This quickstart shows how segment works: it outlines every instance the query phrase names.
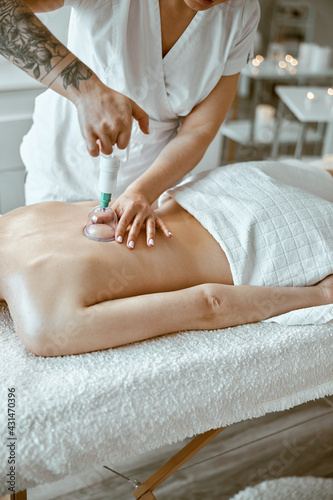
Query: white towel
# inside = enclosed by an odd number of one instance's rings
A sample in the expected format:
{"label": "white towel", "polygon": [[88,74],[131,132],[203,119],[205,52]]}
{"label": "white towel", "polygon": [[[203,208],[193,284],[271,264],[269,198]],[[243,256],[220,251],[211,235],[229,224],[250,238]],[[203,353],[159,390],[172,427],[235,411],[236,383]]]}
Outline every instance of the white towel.
{"label": "white towel", "polygon": [[333,479],[327,479],[318,477],[306,476],[298,477],[293,476],[289,477],[283,477],[278,479],[268,480],[251,487],[248,487],[234,495],[230,500],[333,500]]}
{"label": "white towel", "polygon": [[5,477],[8,472],[8,441],[7,388],[15,387],[16,393],[17,476],[16,485],[18,489],[28,488],[94,467],[110,465],[208,430],[267,413],[286,409],[313,399],[333,394],[333,376],[332,359],[333,329],[331,324],[312,326],[287,326],[260,323],[213,331],[181,332],[114,349],[80,355],[51,358],[39,358],[27,352],[15,333],[6,307],[0,303],[0,496],[6,493]]}
{"label": "white towel", "polygon": [[[219,168],[194,176],[164,194],[162,200],[172,197],[204,226],[216,240],[224,251],[229,261],[235,285],[280,286],[308,286],[316,283],[333,272],[333,178],[329,173],[312,166],[292,165],[279,162],[266,161],[241,163]],[[333,319],[333,305],[299,310],[267,320],[287,324],[307,324],[324,323]]]}

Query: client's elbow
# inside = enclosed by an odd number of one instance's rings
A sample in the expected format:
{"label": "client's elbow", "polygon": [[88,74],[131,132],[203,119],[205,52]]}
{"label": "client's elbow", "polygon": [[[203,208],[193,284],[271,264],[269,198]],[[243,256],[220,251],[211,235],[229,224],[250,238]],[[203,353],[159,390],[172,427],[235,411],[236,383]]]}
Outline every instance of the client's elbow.
{"label": "client's elbow", "polygon": [[24,346],[28,351],[36,356],[45,357],[43,356],[48,356],[46,346],[45,337],[42,332],[40,332],[36,329],[33,330],[21,329],[16,328],[17,333],[21,341]]}
{"label": "client's elbow", "polygon": [[201,328],[208,329],[224,328],[222,319],[224,315],[225,307],[224,285],[214,284],[206,284],[201,286],[202,295],[201,298],[201,303],[202,307],[201,314],[203,324]]}
{"label": "client's elbow", "polygon": [[44,356],[44,340],[42,335],[36,329],[32,330],[24,328],[25,329],[15,327],[17,334],[25,348],[31,353],[37,356]]}
{"label": "client's elbow", "polygon": [[65,329],[61,329],[52,328],[51,325],[37,326],[30,325],[30,327],[22,329],[23,328],[16,328],[19,337],[26,349],[31,353],[39,357],[49,357],[62,356],[67,354],[71,354],[70,349],[70,343],[71,337]]}

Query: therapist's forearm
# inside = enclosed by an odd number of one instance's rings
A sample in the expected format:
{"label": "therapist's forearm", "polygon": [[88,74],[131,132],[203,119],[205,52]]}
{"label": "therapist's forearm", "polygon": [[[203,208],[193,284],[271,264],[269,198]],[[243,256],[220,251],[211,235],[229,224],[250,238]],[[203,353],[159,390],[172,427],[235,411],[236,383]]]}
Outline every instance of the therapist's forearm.
{"label": "therapist's forearm", "polygon": [[35,15],[25,2],[18,0],[0,0],[0,54],[27,73],[32,77],[75,103],[81,91],[93,87],[97,79],[96,75],[58,40]]}
{"label": "therapist's forearm", "polygon": [[203,131],[192,131],[182,132],[180,131],[176,137],[169,142],[148,170],[129,186],[128,191],[137,191],[144,195],[150,203],[153,203],[163,192],[171,187],[192,170],[200,161],[203,157],[214,136]]}
{"label": "therapist's forearm", "polygon": [[147,171],[125,191],[139,192],[152,204],[165,190],[171,187],[181,179],[195,167],[203,157],[208,147],[217,133],[226,116],[235,96],[239,74],[222,76],[219,82],[207,97],[196,106],[186,117],[177,135],[170,141]]}

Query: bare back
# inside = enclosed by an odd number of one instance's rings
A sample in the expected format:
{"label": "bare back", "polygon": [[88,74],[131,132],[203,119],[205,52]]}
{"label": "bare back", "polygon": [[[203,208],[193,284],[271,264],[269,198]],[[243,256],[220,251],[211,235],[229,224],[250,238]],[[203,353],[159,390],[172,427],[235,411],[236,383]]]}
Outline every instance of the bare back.
{"label": "bare back", "polygon": [[33,327],[33,311],[37,311],[35,320],[39,322],[41,309],[50,318],[57,318],[59,314],[70,316],[75,308],[89,306],[108,300],[151,293],[164,292],[186,288],[207,282],[233,284],[228,262],[221,248],[209,233],[189,214],[171,199],[159,211],[173,234],[171,240],[157,233],[155,247],[148,248],[143,230],[133,251],[115,242],[103,243],[87,239],[82,232],[90,207],[57,202],[43,203],[17,209],[0,218],[1,240],[0,283],[0,294],[8,303],[14,322],[23,323],[29,313],[29,321]]}
{"label": "bare back", "polygon": [[182,330],[222,328],[257,321],[295,309],[333,303],[331,280],[325,286],[295,287],[269,287],[229,286],[232,282],[228,261],[217,243],[198,222],[171,199],[158,211],[174,234],[170,240],[156,234],[156,247],[147,248],[145,233],[141,234],[134,251],[129,249],[123,244],[95,242],[86,238],[82,232],[90,207],[56,202],[43,203],[18,209],[0,218],[0,294],[8,303],[17,334],[27,349],[39,356],[71,355],[115,347]]}

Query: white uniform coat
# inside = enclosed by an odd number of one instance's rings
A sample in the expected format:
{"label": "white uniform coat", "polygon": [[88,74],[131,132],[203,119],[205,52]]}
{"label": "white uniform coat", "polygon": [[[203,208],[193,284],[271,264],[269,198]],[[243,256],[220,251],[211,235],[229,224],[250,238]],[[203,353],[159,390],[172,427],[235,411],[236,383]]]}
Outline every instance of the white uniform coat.
{"label": "white uniform coat", "polygon": [[[70,20],[68,48],[93,70],[104,84],[128,96],[146,111],[150,118],[150,135],[143,135],[134,119],[130,145],[129,160],[120,167],[116,197],[120,194],[151,165],[160,152],[175,134],[183,118],[210,93],[222,76],[238,73],[248,60],[259,18],[258,0],[233,0],[197,13],[183,34],[163,59],[162,52],[159,0],[65,0],[65,4],[73,7]],[[99,160],[89,156],[80,130],[75,106],[69,100],[48,89],[36,99],[33,127],[24,138],[21,148],[21,155],[27,170],[26,193],[26,204],[49,200],[70,201],[99,198],[98,185]]]}

